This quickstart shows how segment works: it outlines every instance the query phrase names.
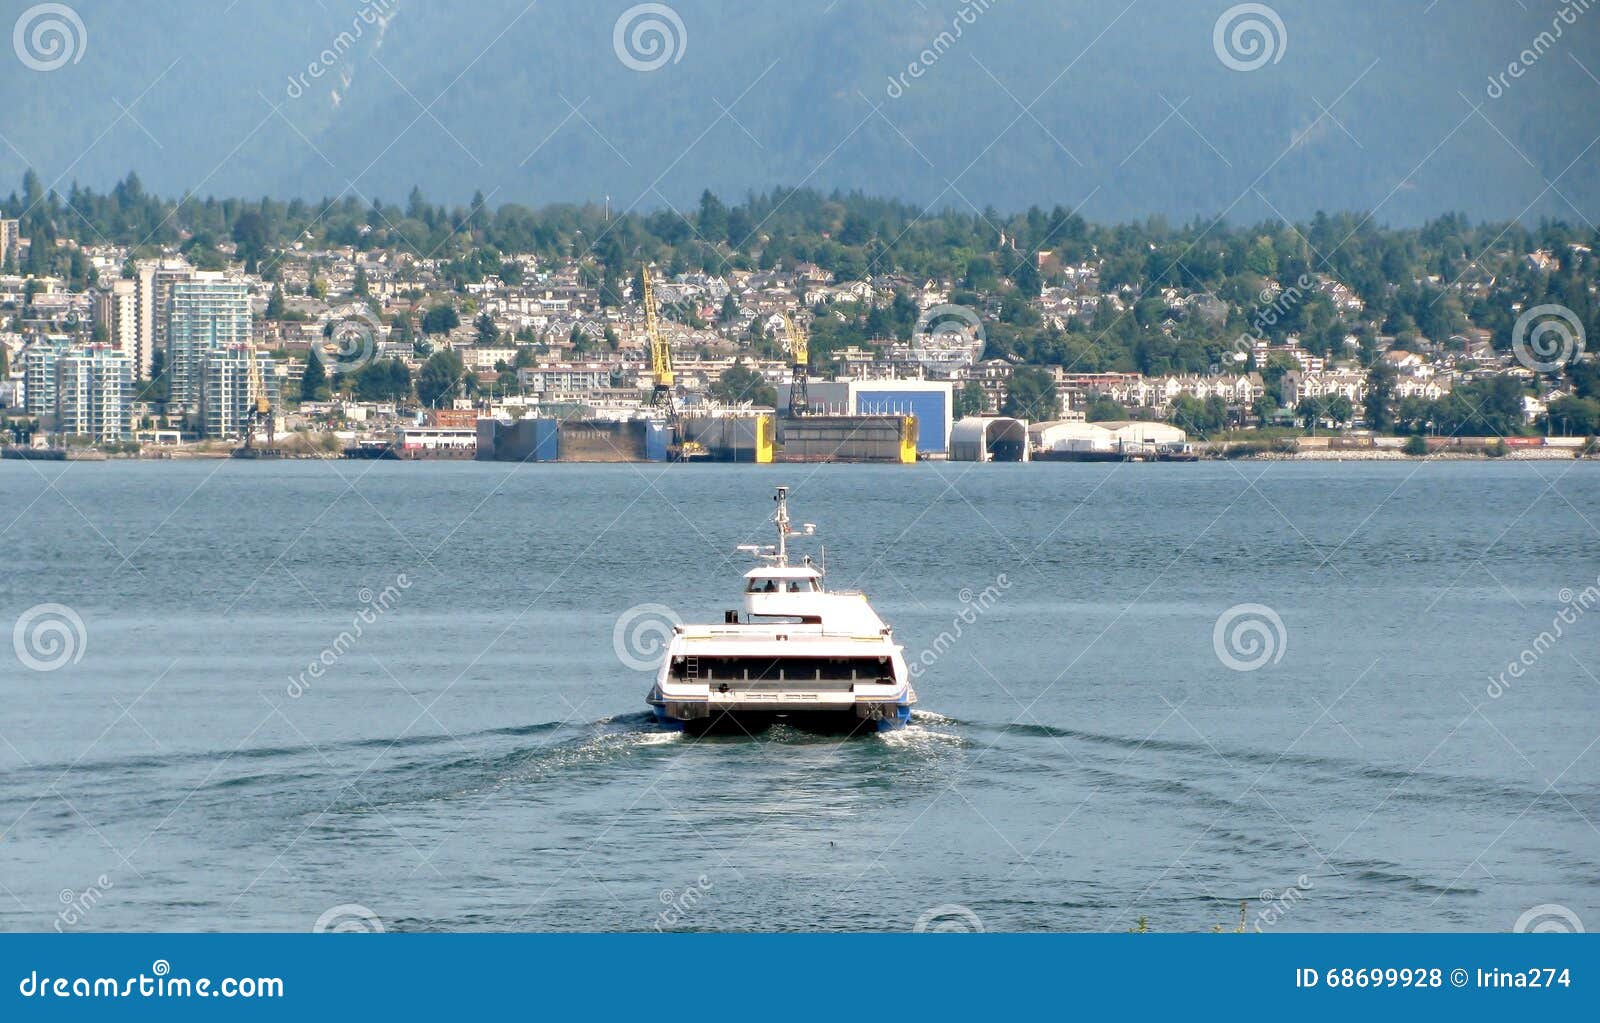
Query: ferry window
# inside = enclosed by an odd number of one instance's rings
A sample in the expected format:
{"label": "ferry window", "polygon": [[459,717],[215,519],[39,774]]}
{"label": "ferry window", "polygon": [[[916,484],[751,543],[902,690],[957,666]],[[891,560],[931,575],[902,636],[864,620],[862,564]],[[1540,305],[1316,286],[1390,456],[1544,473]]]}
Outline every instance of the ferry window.
{"label": "ferry window", "polygon": [[744,657],[698,657],[692,666],[674,658],[673,675],[713,683],[735,682],[758,683],[802,682],[843,684],[860,683],[886,683],[892,680],[892,670],[885,659],[858,657],[822,658],[812,657],[754,658]]}
{"label": "ferry window", "polygon": [[798,593],[810,589],[801,580],[793,580],[788,585],[788,591],[792,593]]}

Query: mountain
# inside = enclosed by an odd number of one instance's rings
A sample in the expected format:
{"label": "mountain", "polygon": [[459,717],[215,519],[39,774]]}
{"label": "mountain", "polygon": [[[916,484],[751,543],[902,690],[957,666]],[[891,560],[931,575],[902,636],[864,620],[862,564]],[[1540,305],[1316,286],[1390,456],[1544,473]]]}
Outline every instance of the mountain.
{"label": "mountain", "polygon": [[460,202],[481,188],[491,204],[605,200],[617,208],[689,207],[706,187],[732,198],[780,184],[859,191],[955,209],[1065,205],[1092,219],[1305,218],[1317,210],[1373,210],[1378,222],[1408,224],[1451,209],[1479,218],[1596,218],[1600,209],[1599,130],[1600,12],[1577,13],[1569,26],[1548,9],[1474,0],[1447,3],[1279,0],[1269,7],[1188,0],[884,0],[870,3],[806,0],[769,4],[676,0],[669,7],[586,0],[482,0],[456,5],[418,0],[243,0],[233,3],[79,0],[65,38],[73,57],[54,70],[24,11],[13,36],[18,59],[0,60],[0,180],[18,181],[27,166],[63,193],[73,181],[101,190],[131,169],[156,193],[402,199],[416,184],[432,199]]}

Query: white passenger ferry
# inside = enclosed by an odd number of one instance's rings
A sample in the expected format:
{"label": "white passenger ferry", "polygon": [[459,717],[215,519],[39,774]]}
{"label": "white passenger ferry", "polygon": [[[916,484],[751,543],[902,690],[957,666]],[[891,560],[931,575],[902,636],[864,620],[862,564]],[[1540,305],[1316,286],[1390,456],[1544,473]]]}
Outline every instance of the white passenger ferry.
{"label": "white passenger ferry", "polygon": [[677,625],[648,701],[659,721],[695,729],[760,727],[781,719],[802,726],[891,729],[907,724],[915,697],[901,646],[861,592],[829,591],[824,584],[824,569],[807,554],[800,565],[790,565],[788,547],[791,537],[815,535],[814,525],[792,528],[787,507],[787,487],[779,486],[776,496],[777,545],[740,547],[763,563],[744,575],[743,611],[728,610],[721,625]]}

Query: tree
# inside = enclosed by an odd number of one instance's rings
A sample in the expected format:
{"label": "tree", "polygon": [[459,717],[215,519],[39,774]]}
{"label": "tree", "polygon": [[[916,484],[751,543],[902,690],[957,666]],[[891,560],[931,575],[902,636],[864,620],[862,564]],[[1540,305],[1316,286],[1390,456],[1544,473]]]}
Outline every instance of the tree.
{"label": "tree", "polygon": [[1392,404],[1397,373],[1393,366],[1380,360],[1374,364],[1368,375],[1367,389],[1364,401],[1364,419],[1367,427],[1375,432],[1384,433],[1392,429],[1394,422]]}
{"label": "tree", "polygon": [[1091,422],[1125,420],[1127,416],[1127,409],[1109,396],[1096,392],[1090,396],[1089,404],[1086,410],[1086,419]]}
{"label": "tree", "polygon": [[1014,370],[1008,383],[1006,398],[1001,408],[1002,415],[1040,421],[1054,420],[1057,413],[1057,394],[1052,376],[1046,371],[1030,367],[1019,367]]}
{"label": "tree", "polygon": [[454,307],[449,305],[440,305],[429,309],[424,315],[422,321],[422,329],[425,334],[431,335],[446,334],[453,330],[460,325],[460,318]]}
{"label": "tree", "polygon": [[370,292],[369,280],[364,266],[357,264],[352,285],[352,295],[359,297],[367,297]]}
{"label": "tree", "polygon": [[728,214],[726,206],[709,190],[705,190],[700,198],[698,220],[699,235],[714,242],[726,238],[728,231]]}
{"label": "tree", "polygon": [[355,375],[354,394],[361,401],[402,401],[410,395],[412,387],[410,371],[401,359],[379,359],[365,365]]}
{"label": "tree", "polygon": [[1314,429],[1322,420],[1328,420],[1337,426],[1348,421],[1353,416],[1353,406],[1348,397],[1342,394],[1333,394],[1303,398],[1296,407],[1296,414],[1308,429]]}
{"label": "tree", "polygon": [[777,392],[760,373],[737,362],[721,374],[718,380],[710,386],[710,392],[713,397],[726,404],[738,404],[748,401],[757,406],[777,407]]}
{"label": "tree", "polygon": [[1019,263],[1013,275],[1013,281],[1018,292],[1024,297],[1030,299],[1038,298],[1042,290],[1042,282],[1041,277],[1033,259],[1029,258]]}
{"label": "tree", "polygon": [[1174,401],[1168,417],[1170,422],[1190,433],[1206,437],[1226,426],[1226,405],[1219,397],[1211,396],[1203,401],[1191,395],[1181,393]]}
{"label": "tree", "polygon": [[1424,437],[1419,434],[1413,434],[1406,441],[1402,449],[1405,454],[1411,456],[1426,456],[1428,452],[1428,446]]}
{"label": "tree", "polygon": [[1600,400],[1566,395],[1549,403],[1546,418],[1547,426],[1551,433],[1563,436],[1586,436],[1600,433]]}
{"label": "tree", "polygon": [[275,284],[267,302],[265,313],[265,318],[269,320],[280,320],[284,316],[285,306],[283,291],[281,285]]}
{"label": "tree", "polygon": [[731,293],[723,298],[719,314],[719,321],[724,324],[730,324],[737,320],[740,314],[738,305]]}
{"label": "tree", "polygon": [[589,336],[575,323],[567,339],[577,354],[586,354],[592,347]]}
{"label": "tree", "polygon": [[1299,370],[1299,363],[1292,357],[1279,353],[1269,355],[1266,366],[1261,369],[1266,394],[1270,395],[1281,402],[1284,398],[1283,383],[1288,374]]}
{"label": "tree", "polygon": [[474,323],[477,333],[477,345],[493,345],[498,339],[499,333],[493,318],[488,312],[482,312]]}
{"label": "tree", "polygon": [[956,419],[980,415],[987,409],[987,398],[981,386],[975,381],[967,381],[955,395],[953,412]]}
{"label": "tree", "polygon": [[257,211],[245,211],[234,221],[231,234],[236,245],[239,258],[246,263],[247,272],[254,272],[254,265],[265,256],[270,242],[270,229],[265,219]]}
{"label": "tree", "polygon": [[301,379],[299,399],[301,402],[322,400],[329,396],[328,382],[322,359],[313,352],[308,352],[305,368]]}
{"label": "tree", "polygon": [[438,407],[443,401],[453,398],[462,388],[466,371],[461,355],[452,350],[444,350],[436,353],[429,357],[419,372],[416,383],[416,390],[420,403],[430,407]]}

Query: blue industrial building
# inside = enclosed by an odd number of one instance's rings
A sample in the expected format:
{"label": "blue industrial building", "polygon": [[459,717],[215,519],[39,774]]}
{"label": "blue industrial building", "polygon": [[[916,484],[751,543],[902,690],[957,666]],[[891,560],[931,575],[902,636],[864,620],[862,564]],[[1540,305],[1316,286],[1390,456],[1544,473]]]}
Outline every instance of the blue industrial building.
{"label": "blue industrial building", "polygon": [[[837,415],[909,415],[918,420],[918,452],[923,455],[942,455],[947,453],[953,420],[953,384],[948,381],[882,379],[878,380],[811,380],[808,385],[808,398],[816,411]],[[779,408],[788,407],[788,385],[779,387]]]}

